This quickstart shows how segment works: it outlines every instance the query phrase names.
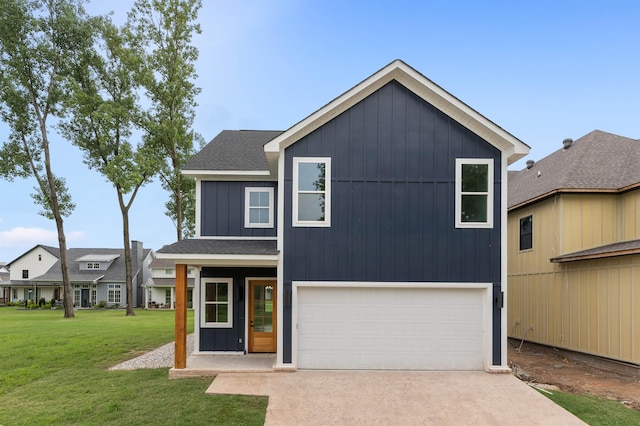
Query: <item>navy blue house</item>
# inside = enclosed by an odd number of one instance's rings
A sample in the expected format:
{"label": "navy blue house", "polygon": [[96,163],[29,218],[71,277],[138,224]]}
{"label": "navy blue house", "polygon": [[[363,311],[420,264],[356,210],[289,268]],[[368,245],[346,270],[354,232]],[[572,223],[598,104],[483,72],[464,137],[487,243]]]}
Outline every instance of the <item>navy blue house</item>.
{"label": "navy blue house", "polygon": [[309,369],[498,370],[507,370],[506,345],[506,194],[508,165],[527,154],[529,147],[401,61],[393,62],[286,131],[223,131],[187,163],[182,172],[197,179],[196,238],[165,246],[156,255],[200,270],[194,296],[197,353],[235,352],[239,353],[276,352],[276,368]]}

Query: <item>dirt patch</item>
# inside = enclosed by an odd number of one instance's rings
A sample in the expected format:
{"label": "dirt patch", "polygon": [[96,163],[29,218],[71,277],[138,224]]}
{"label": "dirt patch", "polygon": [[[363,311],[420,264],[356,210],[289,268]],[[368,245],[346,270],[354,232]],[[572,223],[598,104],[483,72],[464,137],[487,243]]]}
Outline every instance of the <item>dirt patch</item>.
{"label": "dirt patch", "polygon": [[588,394],[621,402],[629,407],[640,411],[640,377],[605,367],[593,365],[577,359],[568,352],[562,352],[550,347],[525,342],[519,351],[520,341],[509,340],[508,349],[509,364],[517,377],[524,381],[545,385],[552,385],[565,392],[577,394]]}

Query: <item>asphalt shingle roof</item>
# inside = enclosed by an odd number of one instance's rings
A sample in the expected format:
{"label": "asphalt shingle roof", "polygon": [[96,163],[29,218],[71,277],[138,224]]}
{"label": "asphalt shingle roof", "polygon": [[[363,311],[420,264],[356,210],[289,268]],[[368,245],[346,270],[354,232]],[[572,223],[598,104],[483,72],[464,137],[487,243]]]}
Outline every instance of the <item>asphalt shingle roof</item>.
{"label": "asphalt shingle roof", "polygon": [[640,239],[637,240],[625,241],[592,248],[555,257],[550,260],[553,262],[560,263],[564,262],[597,258],[604,257],[618,256],[632,254],[636,254],[640,253]]}
{"label": "asphalt shingle roof", "polygon": [[225,130],[220,133],[201,150],[188,160],[182,170],[244,171],[268,171],[269,169],[263,147],[269,141],[282,133],[282,131],[234,130]]}
{"label": "asphalt shingle roof", "polygon": [[158,253],[171,254],[200,254],[204,255],[221,254],[250,255],[277,255],[278,253],[276,240],[230,240],[226,239],[222,240],[212,239],[189,239],[179,241],[170,245],[165,246],[156,252]]}
{"label": "asphalt shingle roof", "polygon": [[[125,269],[125,264],[124,249],[94,248],[73,248],[67,250],[67,258],[70,280],[86,282],[95,280],[102,277],[103,281],[125,281],[126,274]],[[107,270],[94,270],[80,271],[80,261],[76,260],[88,255],[119,255]],[[58,281],[62,280],[61,264],[59,260],[44,274],[33,278],[33,281]],[[143,259],[149,255],[150,249],[143,249]],[[133,271],[134,275],[137,272]]]}
{"label": "asphalt shingle roof", "polygon": [[508,208],[516,207],[557,192],[584,192],[593,191],[616,192],[640,183],[640,140],[628,138],[597,130],[594,131],[574,141],[572,146],[567,149],[562,148],[537,162],[531,168],[509,173]]}

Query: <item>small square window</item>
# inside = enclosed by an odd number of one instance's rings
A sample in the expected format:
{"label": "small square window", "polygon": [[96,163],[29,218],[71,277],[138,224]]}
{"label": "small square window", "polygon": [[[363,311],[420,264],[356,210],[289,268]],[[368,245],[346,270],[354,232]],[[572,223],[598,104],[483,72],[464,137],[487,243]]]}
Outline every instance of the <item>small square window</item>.
{"label": "small square window", "polygon": [[529,215],[520,219],[520,229],[519,236],[520,234],[519,245],[519,250],[527,250],[532,249],[532,245],[533,225],[533,220],[532,215]]}
{"label": "small square window", "polygon": [[202,324],[206,327],[223,327],[228,328],[232,327],[233,303],[233,288],[232,279],[217,279],[202,282]]}
{"label": "small square window", "polygon": [[274,205],[274,188],[270,187],[247,187],[245,190],[245,227],[250,228],[273,228],[274,218],[273,220]]}
{"label": "small square window", "polygon": [[492,189],[493,181],[493,159],[456,159],[456,197],[455,212],[456,216],[455,220],[457,228],[493,228],[493,193]]}
{"label": "small square window", "polygon": [[331,200],[331,158],[296,158],[293,159],[293,192],[292,196],[293,212],[293,226],[330,226]]}

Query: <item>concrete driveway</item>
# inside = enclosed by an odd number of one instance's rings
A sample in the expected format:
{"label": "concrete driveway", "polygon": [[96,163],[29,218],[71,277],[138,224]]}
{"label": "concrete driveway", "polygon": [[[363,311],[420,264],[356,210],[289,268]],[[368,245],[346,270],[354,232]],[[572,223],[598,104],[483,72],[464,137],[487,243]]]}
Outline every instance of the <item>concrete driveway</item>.
{"label": "concrete driveway", "polygon": [[220,373],[206,392],[210,394],[263,395],[269,397],[265,425],[504,425],[511,424],[534,425],[585,425],[580,420],[510,374],[493,374],[481,372],[331,371],[298,371],[294,372],[253,373]]}

